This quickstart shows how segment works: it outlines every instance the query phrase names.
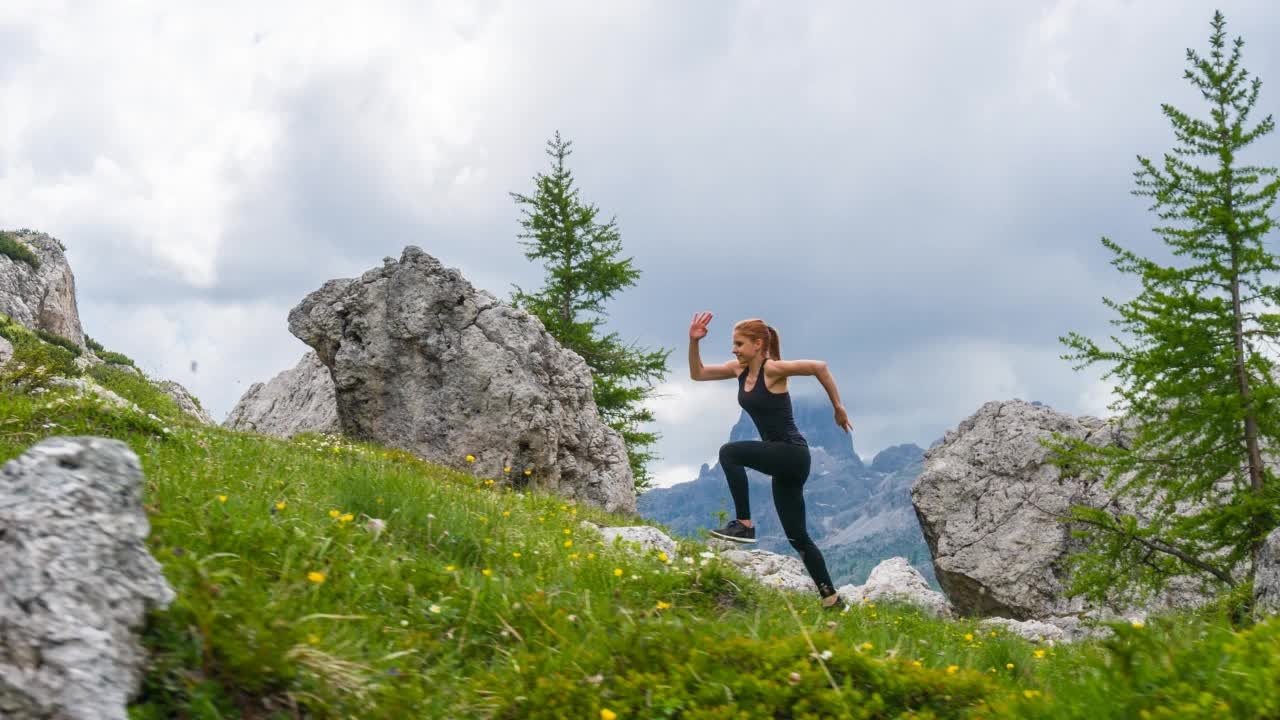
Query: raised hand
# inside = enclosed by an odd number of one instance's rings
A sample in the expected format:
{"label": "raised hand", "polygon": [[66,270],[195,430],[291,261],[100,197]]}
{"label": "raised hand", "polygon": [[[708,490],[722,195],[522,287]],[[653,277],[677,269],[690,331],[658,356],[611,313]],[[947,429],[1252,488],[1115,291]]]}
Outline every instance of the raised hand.
{"label": "raised hand", "polygon": [[837,425],[847,432],[852,431],[852,425],[848,418],[845,408],[842,405],[835,408],[834,418]]}
{"label": "raised hand", "polygon": [[689,331],[689,336],[691,340],[698,340],[706,336],[708,333],[707,325],[713,316],[710,312],[704,312],[700,313],[696,313],[692,321]]}

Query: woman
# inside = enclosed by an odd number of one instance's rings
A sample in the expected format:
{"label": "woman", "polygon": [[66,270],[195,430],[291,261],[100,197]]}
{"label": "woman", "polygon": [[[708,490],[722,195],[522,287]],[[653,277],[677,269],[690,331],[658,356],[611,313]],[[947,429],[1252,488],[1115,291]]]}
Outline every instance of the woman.
{"label": "woman", "polygon": [[834,607],[839,601],[822,554],[807,532],[802,490],[810,471],[809,445],[794,423],[786,378],[795,375],[816,375],[833,402],[835,423],[848,433],[852,428],[825,361],[809,360],[782,361],[777,332],[759,319],[739,321],[733,328],[733,353],[737,359],[718,365],[703,366],[697,342],[706,335],[711,312],[695,314],[689,332],[689,366],[692,380],[703,381],[736,378],[739,384],[738,403],[751,417],[762,440],[725,443],[718,453],[735,506],[736,518],[720,529],[711,531],[712,536],[739,543],[755,543],[755,533],[750,513],[746,466],[771,476],[774,503],[789,542],[800,554],[807,570],[817,586],[824,607]]}

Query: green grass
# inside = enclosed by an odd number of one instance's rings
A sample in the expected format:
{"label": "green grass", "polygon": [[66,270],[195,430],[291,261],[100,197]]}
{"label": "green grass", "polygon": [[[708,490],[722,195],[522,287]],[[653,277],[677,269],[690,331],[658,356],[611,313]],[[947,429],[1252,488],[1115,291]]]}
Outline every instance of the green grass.
{"label": "green grass", "polygon": [[14,260],[27,263],[34,269],[38,269],[40,265],[39,259],[28,247],[6,232],[0,231],[0,255],[4,255]]}
{"label": "green grass", "polygon": [[[147,479],[145,501],[152,527],[149,545],[179,597],[167,611],[153,613],[143,635],[153,659],[141,693],[130,710],[132,718],[295,717],[451,717],[538,718],[650,718],[891,718],[1280,717],[1280,621],[1233,630],[1223,610],[1155,619],[1140,629],[1119,624],[1111,641],[1041,647],[970,621],[936,621],[909,607],[869,603],[844,613],[819,610],[816,593],[798,595],[763,586],[712,556],[701,543],[682,543],[676,559],[606,545],[578,522],[618,525],[632,522],[546,493],[512,491],[501,478],[480,478],[417,460],[404,452],[312,434],[285,441],[193,424],[146,393],[130,397],[154,415],[110,411],[58,389],[36,396],[0,389],[0,460],[15,457],[43,436],[92,434],[120,438],[139,454]],[[386,523],[381,533],[371,528],[371,517]]]}

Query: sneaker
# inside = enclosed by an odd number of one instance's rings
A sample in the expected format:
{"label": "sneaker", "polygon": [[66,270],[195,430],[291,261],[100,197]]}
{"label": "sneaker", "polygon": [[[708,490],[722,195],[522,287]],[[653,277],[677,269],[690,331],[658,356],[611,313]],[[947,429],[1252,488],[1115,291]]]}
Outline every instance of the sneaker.
{"label": "sneaker", "polygon": [[819,589],[823,609],[835,609],[841,606],[840,598],[836,590],[832,587],[828,585],[822,585]]}
{"label": "sneaker", "polygon": [[744,525],[736,519],[729,522],[724,528],[709,531],[711,535],[721,539],[739,543],[756,543],[754,527],[748,527]]}

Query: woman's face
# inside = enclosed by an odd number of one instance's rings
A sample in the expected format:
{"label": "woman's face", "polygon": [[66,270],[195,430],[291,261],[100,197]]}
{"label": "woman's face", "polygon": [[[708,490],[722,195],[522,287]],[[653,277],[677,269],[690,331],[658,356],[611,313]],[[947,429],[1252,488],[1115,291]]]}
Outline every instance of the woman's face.
{"label": "woman's face", "polygon": [[752,340],[740,332],[734,332],[733,337],[733,353],[741,364],[746,365],[762,350],[763,342],[759,340]]}

